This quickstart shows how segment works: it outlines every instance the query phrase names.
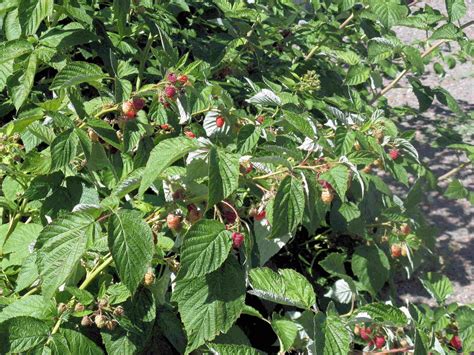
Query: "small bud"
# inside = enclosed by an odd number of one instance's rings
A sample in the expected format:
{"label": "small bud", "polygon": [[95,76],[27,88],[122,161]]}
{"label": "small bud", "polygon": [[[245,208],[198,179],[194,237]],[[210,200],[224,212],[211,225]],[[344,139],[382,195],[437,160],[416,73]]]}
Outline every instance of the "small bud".
{"label": "small bud", "polygon": [[100,329],[105,327],[108,320],[106,316],[101,315],[97,315],[95,318],[95,322],[96,326]]}
{"label": "small bud", "polygon": [[155,276],[153,272],[147,272],[144,277],[144,285],[146,286],[150,286],[154,283],[155,279]]}
{"label": "small bud", "polygon": [[356,324],[354,328],[354,334],[358,336],[360,333],[360,326]]}
{"label": "small bud", "polygon": [[184,133],[188,138],[192,138],[190,139],[196,138],[196,135],[191,131],[185,131]]}
{"label": "small bud", "polygon": [[88,131],[88,135],[90,140],[95,143],[99,142],[99,137],[96,132],[92,129],[89,129]]}
{"label": "small bud", "polygon": [[400,231],[403,235],[407,235],[411,233],[411,229],[409,225],[407,223],[403,223],[400,227]]}
{"label": "small bud", "polygon": [[116,316],[123,316],[125,312],[124,308],[122,306],[118,306],[114,309],[113,314]]}
{"label": "small bud", "polygon": [[354,144],[354,148],[356,151],[360,151],[361,150],[361,146],[359,142],[357,141],[356,140]]}
{"label": "small bud", "polygon": [[67,305],[64,303],[59,303],[57,307],[58,314],[59,312],[60,314],[66,311],[67,309]]}
{"label": "small bud", "polygon": [[182,84],[184,85],[188,83],[188,79],[187,75],[181,74],[183,75],[179,75],[177,80]]}
{"label": "small bud", "polygon": [[323,188],[321,195],[321,199],[323,202],[323,203],[328,205],[332,202],[334,198],[334,194],[331,188]]}
{"label": "small bud", "polygon": [[179,231],[181,228],[182,227],[181,222],[181,216],[172,214],[169,214],[166,219],[168,227],[172,230],[175,231]]}
{"label": "small bud", "polygon": [[79,303],[78,302],[75,306],[74,311],[77,312],[81,312],[85,310],[85,306],[83,304]]}
{"label": "small bud", "polygon": [[100,299],[98,302],[98,307],[101,308],[106,308],[108,305],[108,300],[106,299]]}
{"label": "small bud", "polygon": [[106,321],[106,322],[105,326],[107,330],[112,331],[115,329],[117,324],[118,324],[116,320],[110,320]]}
{"label": "small bud", "polygon": [[92,321],[89,316],[85,315],[87,316],[84,316],[81,320],[81,325],[85,327],[92,325],[93,322]]}
{"label": "small bud", "polygon": [[263,124],[265,119],[266,118],[262,115],[258,115],[260,116],[257,116],[256,120],[259,124]]}
{"label": "small bud", "polygon": [[167,75],[167,79],[170,83],[175,84],[178,79],[176,75],[177,74],[171,73]]}

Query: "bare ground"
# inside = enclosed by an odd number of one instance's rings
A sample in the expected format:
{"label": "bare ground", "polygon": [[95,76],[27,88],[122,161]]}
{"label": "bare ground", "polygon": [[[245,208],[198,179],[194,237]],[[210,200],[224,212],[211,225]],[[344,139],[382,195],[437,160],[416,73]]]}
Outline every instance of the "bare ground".
{"label": "bare ground", "polygon": [[[420,271],[441,271],[453,281],[454,293],[449,297],[448,302],[474,303],[474,207],[466,200],[450,200],[437,192],[429,192],[422,207],[429,221],[438,228],[437,247],[439,258],[435,257]],[[474,120],[461,120],[436,100],[430,109],[422,114],[414,117],[408,117],[401,123],[402,127],[416,130],[416,146],[424,162],[428,162],[436,175],[441,176],[466,160],[464,153],[433,147],[434,130],[439,126],[447,127],[461,134],[467,142],[474,144]],[[424,84],[432,87],[438,85],[449,91],[458,101],[465,113],[471,114],[474,107],[474,66],[471,62],[459,63],[451,70],[444,64],[446,74],[443,78],[436,74],[431,65],[428,73],[421,80]],[[402,301],[434,304],[422,286],[416,275],[410,280],[397,282],[398,292]],[[406,105],[417,108],[418,102],[406,78],[387,94],[390,105],[395,106]],[[404,28],[397,28],[396,32],[404,42],[408,43],[425,38],[425,32]],[[474,173],[471,164],[456,175],[470,191],[474,190]],[[425,2],[419,2],[415,6],[421,7],[426,4],[445,12],[444,0],[434,0]],[[464,23],[474,18],[474,5],[471,0],[467,0],[468,13],[462,21]],[[470,39],[474,38],[474,25],[464,31]],[[457,49],[444,45],[443,52],[448,55]]]}

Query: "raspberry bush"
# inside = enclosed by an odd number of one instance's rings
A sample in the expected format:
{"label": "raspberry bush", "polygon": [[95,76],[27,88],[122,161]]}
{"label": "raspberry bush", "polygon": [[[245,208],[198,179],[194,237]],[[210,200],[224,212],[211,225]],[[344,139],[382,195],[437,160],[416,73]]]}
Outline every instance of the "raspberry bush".
{"label": "raspberry bush", "polygon": [[[422,160],[413,145],[414,131],[401,131],[396,123],[416,111],[406,107],[390,107],[384,95],[406,77],[419,101],[419,111],[427,110],[435,99],[463,119],[469,117],[442,87],[426,87],[420,79],[431,61],[437,60],[437,70],[471,58],[474,44],[464,35],[466,6],[463,0],[446,0],[448,17],[426,4],[421,11],[400,0],[274,1],[213,0],[166,1],[138,0],[3,0],[0,4],[0,291],[0,352],[39,354],[149,354],[198,353],[241,354],[276,353],[343,354],[362,351],[381,352],[449,353],[474,350],[474,312],[471,306],[445,303],[453,288],[447,278],[438,273],[416,274],[416,270],[433,251],[436,234],[417,207],[428,189],[440,189],[437,181],[450,180],[445,196],[473,200],[473,195],[454,177],[468,162],[439,179]],[[439,306],[398,304],[395,279],[418,277]],[[474,147],[440,126],[436,144],[465,152],[471,160]],[[393,26],[406,26],[426,32],[426,39],[405,45],[396,37]],[[445,56],[449,43],[457,43],[457,51]],[[403,193],[394,193],[393,186],[403,187]]]}

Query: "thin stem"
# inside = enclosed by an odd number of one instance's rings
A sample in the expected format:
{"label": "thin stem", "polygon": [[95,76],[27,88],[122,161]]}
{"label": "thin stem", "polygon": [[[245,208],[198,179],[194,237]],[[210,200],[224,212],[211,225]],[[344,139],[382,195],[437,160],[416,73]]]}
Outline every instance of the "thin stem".
{"label": "thin stem", "polygon": [[258,176],[251,178],[254,180],[265,179],[269,177],[270,177],[284,173],[288,172],[288,169],[284,169],[286,170],[282,170],[270,173],[264,175]]}
{"label": "thin stem", "polygon": [[27,200],[25,199],[24,199],[21,204],[19,210],[10,222],[9,227],[6,234],[2,245],[0,245],[0,256],[4,255],[3,254],[3,247],[15,229],[22,217],[27,204]]}
{"label": "thin stem", "polygon": [[451,170],[438,178],[438,181],[442,181],[447,179],[453,176],[463,169],[463,168],[467,166],[472,162],[464,162],[457,167]]}
{"label": "thin stem", "polygon": [[136,91],[140,90],[142,79],[143,73],[145,68],[145,64],[154,39],[153,35],[150,33],[148,37],[147,42],[143,51],[142,50],[139,66],[139,71],[136,82]]}
{"label": "thin stem", "polygon": [[344,27],[346,27],[350,21],[354,18],[354,13],[350,13],[352,14],[339,26],[339,29],[344,29]]}
{"label": "thin stem", "polygon": [[86,288],[95,278],[99,274],[109,265],[111,264],[113,260],[112,256],[108,256],[91,274],[87,277],[79,287],[82,290]]}
{"label": "thin stem", "polygon": [[38,290],[39,290],[39,286],[37,286],[33,288],[26,293],[22,296],[20,297],[22,298],[26,297],[34,293]]}

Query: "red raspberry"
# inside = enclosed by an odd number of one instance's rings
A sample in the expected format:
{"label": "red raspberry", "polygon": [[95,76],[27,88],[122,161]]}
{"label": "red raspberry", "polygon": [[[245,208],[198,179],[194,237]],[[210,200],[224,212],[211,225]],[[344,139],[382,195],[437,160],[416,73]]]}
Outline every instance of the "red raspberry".
{"label": "red raspberry", "polygon": [[407,235],[411,233],[411,229],[409,225],[405,223],[400,226],[400,231],[403,235]]}
{"label": "red raspberry", "polygon": [[331,184],[328,182],[324,180],[319,180],[320,185],[324,188],[329,189],[333,189]]}
{"label": "red raspberry", "polygon": [[188,78],[187,75],[183,74],[181,75],[179,75],[177,79],[180,83],[184,85],[188,82]]}
{"label": "red raspberry", "polygon": [[145,105],[145,100],[141,98],[137,97],[135,98],[133,98],[133,105],[136,111],[142,110]]}
{"label": "red raspberry", "polygon": [[220,128],[225,124],[225,120],[224,120],[223,116],[219,115],[220,116],[217,116],[216,121],[216,125],[219,129]]}
{"label": "red raspberry", "polygon": [[175,231],[179,231],[181,228],[181,216],[172,214],[169,214],[166,219],[168,227],[172,230]]}
{"label": "red raspberry", "polygon": [[196,138],[196,135],[191,131],[185,131],[184,134],[189,138]]}
{"label": "red raspberry", "polygon": [[376,348],[379,349],[383,348],[385,344],[385,338],[382,336],[376,336],[374,341],[375,345]]}
{"label": "red raspberry", "polygon": [[392,258],[398,258],[400,257],[402,253],[402,249],[400,245],[398,244],[393,244],[391,247],[391,254]]}
{"label": "red raspberry", "polygon": [[263,220],[266,216],[266,212],[267,211],[263,210],[262,211],[256,214],[254,218],[255,218],[255,220],[259,221]]}
{"label": "red raspberry", "polygon": [[164,93],[167,98],[172,99],[176,94],[176,88],[172,86],[166,86],[164,90]]}
{"label": "red raspberry", "polygon": [[259,124],[263,124],[263,123],[265,119],[266,118],[262,115],[258,115],[260,116],[257,116],[256,120]]}
{"label": "red raspberry", "polygon": [[368,341],[370,339],[371,333],[372,331],[370,327],[361,327],[360,330],[360,336],[363,340]]}
{"label": "red raspberry", "polygon": [[232,233],[232,242],[233,240],[232,247],[235,249],[239,249],[243,243],[245,238],[243,234],[237,232],[233,232],[235,233]]}
{"label": "red raspberry", "polygon": [[392,159],[392,160],[396,160],[400,155],[399,150],[397,149],[391,149],[389,152],[389,154]]}
{"label": "red raspberry", "polygon": [[160,127],[162,130],[169,130],[170,128],[169,124],[161,124]]}
{"label": "red raspberry", "polygon": [[171,73],[167,75],[167,79],[170,83],[174,84],[178,79],[176,75],[173,73]]}
{"label": "red raspberry", "polygon": [[452,347],[458,351],[460,351],[462,348],[462,342],[459,336],[458,335],[454,335],[451,339],[449,343]]}
{"label": "red raspberry", "polygon": [[122,111],[125,117],[129,119],[131,119],[135,118],[136,114],[136,112],[135,107],[132,101],[126,101],[122,103]]}

